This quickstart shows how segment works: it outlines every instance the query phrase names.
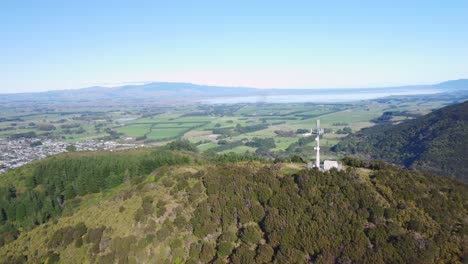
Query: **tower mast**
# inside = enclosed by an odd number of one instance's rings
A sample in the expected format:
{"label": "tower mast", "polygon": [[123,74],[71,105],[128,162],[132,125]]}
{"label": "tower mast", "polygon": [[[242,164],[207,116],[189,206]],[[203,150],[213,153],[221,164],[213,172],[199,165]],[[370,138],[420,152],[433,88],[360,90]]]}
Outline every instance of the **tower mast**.
{"label": "tower mast", "polygon": [[317,131],[315,141],[316,139],[316,147],[314,147],[314,150],[316,150],[316,159],[315,166],[318,168],[320,168],[320,136],[321,132],[320,127],[320,120],[317,120]]}

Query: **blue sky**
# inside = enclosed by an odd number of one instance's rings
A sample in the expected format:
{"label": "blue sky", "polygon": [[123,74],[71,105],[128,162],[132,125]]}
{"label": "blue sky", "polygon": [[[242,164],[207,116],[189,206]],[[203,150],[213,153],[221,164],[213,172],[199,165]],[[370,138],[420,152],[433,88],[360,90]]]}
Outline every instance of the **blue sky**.
{"label": "blue sky", "polygon": [[156,81],[175,81],[217,85],[290,88],[363,87],[434,83],[447,80],[468,77],[468,1],[214,1],[17,1],[0,1],[0,92],[19,92],[77,88],[95,85],[117,85],[121,83]]}

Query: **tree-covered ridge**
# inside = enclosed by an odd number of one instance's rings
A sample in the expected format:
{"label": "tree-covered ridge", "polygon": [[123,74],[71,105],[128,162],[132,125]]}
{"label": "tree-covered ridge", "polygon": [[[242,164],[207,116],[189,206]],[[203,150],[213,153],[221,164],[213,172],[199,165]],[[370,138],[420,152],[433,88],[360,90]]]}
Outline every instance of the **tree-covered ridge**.
{"label": "tree-covered ridge", "polygon": [[[368,164],[352,160],[345,161],[350,165],[346,170],[323,172],[304,169],[305,165],[298,163],[273,163],[256,161],[252,156],[229,155],[206,157],[185,152],[165,152],[160,157],[188,160],[172,165],[168,162],[161,162],[145,175],[136,174],[116,187],[109,187],[94,193],[76,196],[67,200],[61,212],[45,223],[29,229],[20,228],[17,240],[7,242],[0,249],[0,262],[9,263],[39,262],[86,263],[147,263],[156,259],[163,263],[308,263],[352,263],[458,263],[467,252],[464,246],[468,238],[466,228],[468,187],[452,180],[386,166],[381,163]],[[15,170],[16,175],[24,175],[19,181],[4,180],[1,185],[16,185],[18,198],[26,176],[39,167],[48,167],[36,163],[27,168]],[[145,150],[131,163],[146,159],[159,160],[158,151]],[[82,160],[82,153],[68,155],[67,160]],[[87,163],[102,163],[101,159],[86,159]],[[43,162],[55,164],[52,158]],[[135,166],[136,172],[144,163]],[[116,157],[116,163],[124,162]],[[18,224],[14,221],[7,225]]]}
{"label": "tree-covered ridge", "polygon": [[146,176],[156,168],[166,165],[187,164],[192,160],[189,156],[168,151],[154,150],[144,149],[146,150],[124,151],[115,153],[105,152],[71,153],[54,156],[27,166],[23,168],[9,172],[3,176],[0,182],[0,226],[3,230],[4,236],[0,237],[0,245],[14,238],[18,228],[27,228],[47,222],[50,218],[59,215],[64,208],[68,206],[73,198],[92,193],[96,193],[116,187],[124,182],[140,176]]}
{"label": "tree-covered ridge", "polygon": [[332,148],[336,151],[343,151],[347,153],[363,155],[376,159],[381,159],[415,169],[440,175],[452,176],[466,182],[468,181],[468,102],[445,107],[422,117],[395,125],[383,125],[364,129],[348,137]]}

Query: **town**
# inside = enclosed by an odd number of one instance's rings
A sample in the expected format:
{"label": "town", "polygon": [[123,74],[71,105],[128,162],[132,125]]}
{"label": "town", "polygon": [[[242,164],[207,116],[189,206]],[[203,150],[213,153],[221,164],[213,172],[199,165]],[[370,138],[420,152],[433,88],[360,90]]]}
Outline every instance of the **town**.
{"label": "town", "polygon": [[124,149],[135,148],[141,145],[126,143],[120,143],[115,141],[95,140],[85,140],[71,144],[61,141],[52,140],[50,139],[42,140],[38,138],[28,138],[10,139],[0,138],[0,174],[1,174],[11,169],[19,167],[36,160],[42,159],[55,154],[70,151],[95,151],[99,150],[106,151],[112,151],[116,149]]}

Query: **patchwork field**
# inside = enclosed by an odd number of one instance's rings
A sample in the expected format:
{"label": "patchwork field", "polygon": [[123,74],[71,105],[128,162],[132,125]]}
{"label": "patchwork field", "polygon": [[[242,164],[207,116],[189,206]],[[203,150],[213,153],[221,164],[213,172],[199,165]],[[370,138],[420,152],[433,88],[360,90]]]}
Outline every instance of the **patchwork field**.
{"label": "patchwork field", "polygon": [[88,139],[124,141],[148,145],[161,145],[178,138],[182,138],[195,143],[201,152],[236,153],[255,152],[274,157],[284,155],[297,154],[307,159],[314,158],[315,134],[306,139],[302,134],[315,130],[316,120],[320,119],[321,127],[326,129],[321,141],[323,157],[338,158],[336,153],[330,152],[329,148],[335,145],[346,135],[383,122],[401,122],[451,103],[450,98],[420,97],[388,97],[390,98],[350,103],[321,104],[307,103],[275,104],[260,103],[256,104],[202,105],[172,106],[144,105],[94,106],[68,108],[62,105],[54,105],[38,111],[37,108],[0,106],[0,138],[7,138],[24,135],[34,137],[59,140],[71,143]]}

